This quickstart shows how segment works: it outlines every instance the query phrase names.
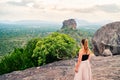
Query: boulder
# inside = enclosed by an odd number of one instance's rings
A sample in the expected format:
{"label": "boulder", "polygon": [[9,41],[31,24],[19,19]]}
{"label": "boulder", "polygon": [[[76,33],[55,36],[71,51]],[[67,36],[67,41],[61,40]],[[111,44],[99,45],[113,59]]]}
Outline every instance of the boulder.
{"label": "boulder", "polygon": [[62,29],[67,28],[76,29],[76,27],[77,25],[75,20],[73,19],[67,19],[69,20],[64,20],[63,23]]}
{"label": "boulder", "polygon": [[101,27],[101,28],[96,31],[92,39],[93,46],[93,50],[95,55],[103,55],[103,53],[105,49],[109,49],[112,53],[112,55],[120,55],[120,22],[115,22],[107,24],[106,25]]}
{"label": "boulder", "polygon": [[103,56],[112,56],[112,52],[108,49],[105,49],[103,52]]}

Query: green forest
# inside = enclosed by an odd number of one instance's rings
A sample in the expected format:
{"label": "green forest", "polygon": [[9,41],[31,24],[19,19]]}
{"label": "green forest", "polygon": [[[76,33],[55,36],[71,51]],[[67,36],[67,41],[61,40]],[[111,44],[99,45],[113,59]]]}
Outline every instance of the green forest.
{"label": "green forest", "polygon": [[26,45],[29,40],[36,37],[41,37],[46,36],[46,35],[59,29],[57,26],[53,27],[55,26],[51,27],[47,26],[45,27],[29,25],[25,25],[11,24],[0,24],[0,56],[4,55],[5,54],[9,53],[15,49],[13,48],[21,48]]}

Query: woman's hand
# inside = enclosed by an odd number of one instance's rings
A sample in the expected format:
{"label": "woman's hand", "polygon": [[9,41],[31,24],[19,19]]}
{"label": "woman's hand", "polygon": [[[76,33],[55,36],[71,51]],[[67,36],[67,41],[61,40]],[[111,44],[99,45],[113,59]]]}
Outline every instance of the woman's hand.
{"label": "woman's hand", "polygon": [[76,74],[78,71],[78,69],[76,67],[75,70]]}

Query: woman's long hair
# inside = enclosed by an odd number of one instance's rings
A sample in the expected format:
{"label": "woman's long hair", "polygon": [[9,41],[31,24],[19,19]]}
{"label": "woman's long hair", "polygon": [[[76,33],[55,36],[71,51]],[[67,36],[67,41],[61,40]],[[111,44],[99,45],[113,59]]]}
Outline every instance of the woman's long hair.
{"label": "woman's long hair", "polygon": [[88,53],[89,49],[88,44],[88,40],[86,39],[82,39],[81,43],[82,43],[83,46],[86,53]]}

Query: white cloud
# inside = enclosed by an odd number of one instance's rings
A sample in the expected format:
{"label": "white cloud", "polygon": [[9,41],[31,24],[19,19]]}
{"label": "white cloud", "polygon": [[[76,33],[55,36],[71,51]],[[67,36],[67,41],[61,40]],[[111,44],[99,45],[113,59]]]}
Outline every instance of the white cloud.
{"label": "white cloud", "polygon": [[32,0],[17,0],[15,1],[8,1],[7,4],[9,4],[19,6],[26,6],[31,3],[35,4],[34,3],[34,1]]}
{"label": "white cloud", "polygon": [[120,18],[117,16],[120,15],[120,0],[0,0],[0,20],[5,20],[3,19],[11,20],[15,20],[30,19],[34,19],[57,21],[61,21],[68,18],[78,18],[87,20],[91,21],[102,20],[108,19],[115,20],[119,20]]}
{"label": "white cloud", "polygon": [[108,4],[106,5],[97,5],[96,7],[96,11],[98,9],[105,12],[111,13],[115,13],[120,12],[120,6],[113,4]]}

